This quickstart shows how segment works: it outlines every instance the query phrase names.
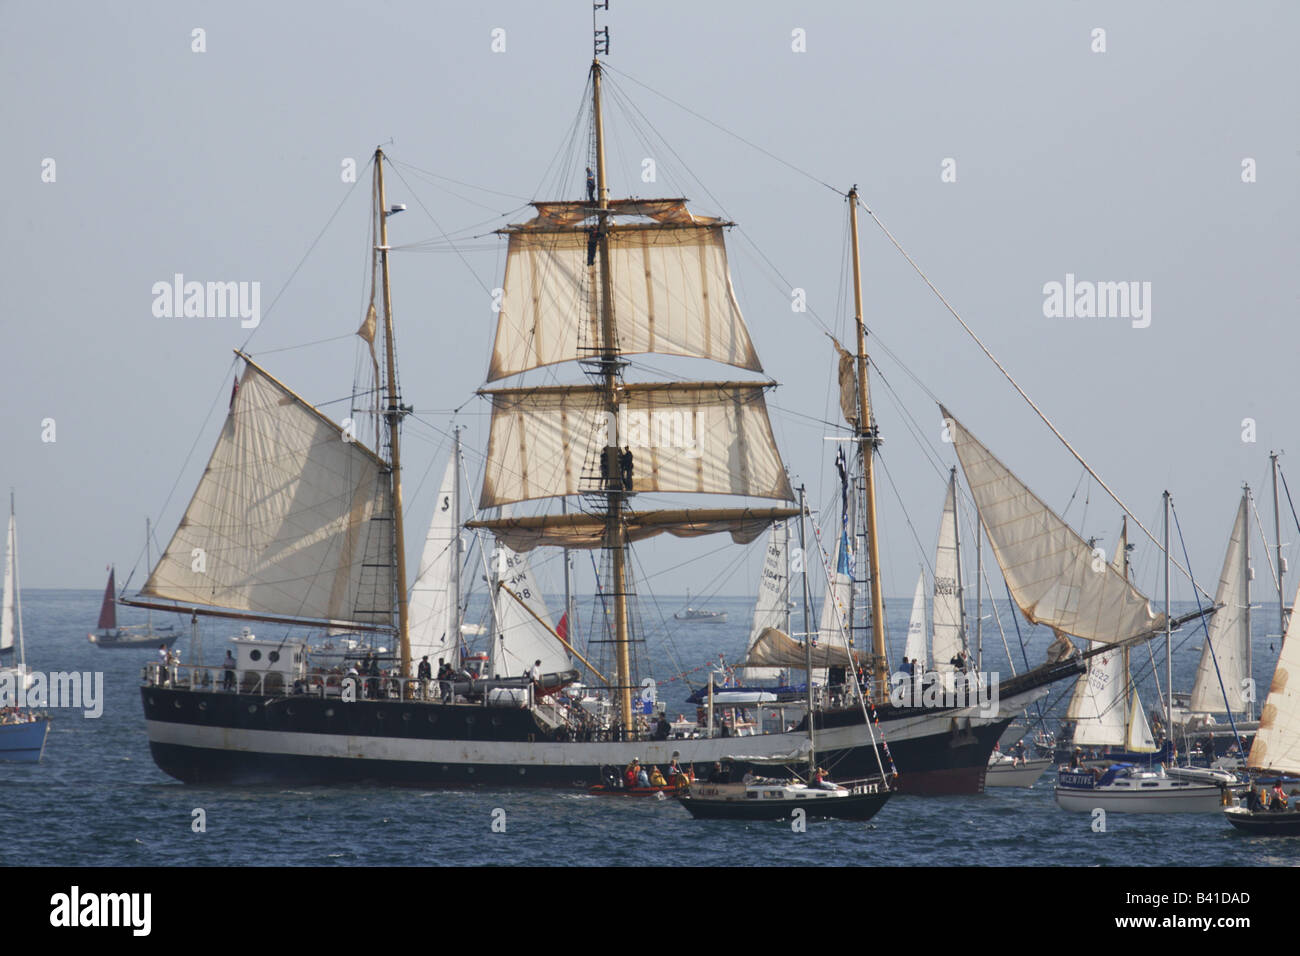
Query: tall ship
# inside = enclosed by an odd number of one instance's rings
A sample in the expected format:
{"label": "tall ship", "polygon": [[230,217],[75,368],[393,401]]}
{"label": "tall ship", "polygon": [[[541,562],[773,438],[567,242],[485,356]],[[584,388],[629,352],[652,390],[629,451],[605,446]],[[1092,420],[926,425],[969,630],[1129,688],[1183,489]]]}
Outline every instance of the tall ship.
{"label": "tall ship", "polygon": [[[185,782],[376,780],[416,785],[590,786],[637,758],[645,765],[731,762],[735,770],[799,765],[809,745],[807,724],[742,737],[707,729],[670,735],[647,711],[629,546],[648,537],[726,534],[741,545],[800,513],[768,420],[763,371],[732,289],[723,233],[731,223],[693,212],[684,199],[613,199],[608,193],[601,100],[602,61],[591,64],[592,152],[584,199],[533,202],[533,218],[501,230],[507,241],[505,280],[484,397],[492,408],[477,518],[463,524],[495,541],[489,667],[467,661],[462,604],[459,485],[453,460],[415,584],[408,596],[402,515],[401,422],[409,410],[399,394],[388,267],[388,217],[382,149],[374,154],[374,250],[371,306],[359,333],[372,349],[378,407],[373,447],[355,438],[241,350],[242,371],[216,448],[179,527],[132,605],[183,613],[232,621],[387,635],[397,652],[364,672],[313,666],[305,639],[235,638],[222,665],[147,666],[141,693],[151,753],[162,770]],[[851,193],[859,350],[840,363],[842,402],[858,452],[855,478],[842,474],[845,519],[813,664],[840,682],[833,693],[810,702],[820,760],[840,778],[889,777],[895,770],[905,793],[979,793],[992,748],[1011,720],[1053,682],[1079,673],[1078,660],[1057,660],[1002,684],[997,705],[891,703],[876,536],[873,455],[879,441],[868,394],[857,252],[856,187]],[[538,612],[520,576],[533,548],[595,550],[601,553],[601,660],[593,661]],[[639,381],[628,375],[629,356],[648,353],[689,357],[731,367],[751,376],[724,380]],[[769,627],[747,655],[751,667],[804,667],[808,642]],[[1104,640],[1131,640],[1139,620],[1083,612],[1071,601],[1065,616],[1117,627]],[[722,506],[639,507],[642,495],[714,499]],[[864,540],[867,559],[849,567],[843,561],[854,535]],[[531,636],[523,654],[506,631],[512,617]],[[1075,572],[1071,550],[1065,566],[1039,567],[1043,575]],[[541,368],[548,385],[521,384],[521,376]],[[1111,585],[1095,598],[1128,601]],[[555,385],[563,369],[582,380]],[[851,498],[863,519],[847,518]]]}

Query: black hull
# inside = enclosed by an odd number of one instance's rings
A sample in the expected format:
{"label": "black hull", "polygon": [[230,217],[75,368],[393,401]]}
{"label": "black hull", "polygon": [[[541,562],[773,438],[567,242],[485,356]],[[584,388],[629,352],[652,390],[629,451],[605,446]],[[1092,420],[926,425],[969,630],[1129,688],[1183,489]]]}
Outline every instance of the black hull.
{"label": "black hull", "polygon": [[[654,743],[575,743],[546,729],[526,708],[390,700],[343,703],[338,698],[286,697],[182,689],[145,685],[141,693],[154,761],[168,775],[190,784],[302,784],[368,782],[415,786],[510,786],[584,788],[605,782],[607,767],[636,755],[649,759]],[[982,793],[991,750],[1013,717],[998,718],[980,725],[950,712],[886,706],[879,708],[880,725],[898,773],[897,792],[913,795],[959,795]],[[878,777],[876,750],[850,731],[864,722],[860,708],[818,713],[819,759],[839,779]],[[563,758],[552,762],[534,757],[537,747],[565,744]],[[685,763],[698,741],[672,740],[658,746],[670,752],[680,746]],[[764,738],[733,738],[722,753],[740,753]],[[740,755],[734,761],[735,772],[771,773],[771,767],[747,764]],[[1038,675],[1035,687],[1077,672],[1069,669],[1063,674]],[[1026,676],[1018,679],[1017,693],[1027,689]],[[838,728],[842,746],[832,744]]]}
{"label": "black hull", "polygon": [[1274,812],[1266,810],[1248,813],[1235,812],[1223,814],[1237,830],[1255,835],[1266,836],[1300,836],[1300,813],[1292,811]]}

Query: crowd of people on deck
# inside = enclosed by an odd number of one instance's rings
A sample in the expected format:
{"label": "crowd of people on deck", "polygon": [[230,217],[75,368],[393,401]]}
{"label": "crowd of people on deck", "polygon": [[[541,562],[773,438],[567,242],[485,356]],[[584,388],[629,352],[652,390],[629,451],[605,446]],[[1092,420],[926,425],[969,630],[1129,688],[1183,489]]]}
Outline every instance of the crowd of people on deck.
{"label": "crowd of people on deck", "polygon": [[694,770],[685,770],[680,766],[675,752],[665,773],[656,765],[652,765],[648,768],[640,763],[639,759],[634,757],[616,781],[619,788],[627,790],[657,788],[680,788],[695,780]]}

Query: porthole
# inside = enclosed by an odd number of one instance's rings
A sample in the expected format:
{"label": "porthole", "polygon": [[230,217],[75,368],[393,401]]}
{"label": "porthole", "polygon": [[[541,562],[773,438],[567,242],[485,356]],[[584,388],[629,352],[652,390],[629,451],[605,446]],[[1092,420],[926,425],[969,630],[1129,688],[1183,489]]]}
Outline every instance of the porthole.
{"label": "porthole", "polygon": [[179,710],[182,706],[181,701],[178,699],[173,701],[174,708]]}
{"label": "porthole", "polygon": [[466,715],[466,726],[472,726],[475,722],[476,719],[475,715]]}
{"label": "porthole", "polygon": [[206,710],[208,706],[206,701],[200,701],[198,705],[199,710],[204,711]]}
{"label": "porthole", "polygon": [[327,718],[334,716],[334,712],[333,708],[326,708],[324,713]]}
{"label": "porthole", "polygon": [[435,724],[437,721],[437,713],[430,713],[427,715],[427,719],[430,724]]}
{"label": "porthole", "polygon": [[261,651],[255,648],[250,651],[249,657],[253,661],[259,661],[261,658]]}
{"label": "porthole", "polygon": [[278,662],[280,655],[278,651],[271,651],[268,655],[268,660],[272,663]]}
{"label": "porthole", "polygon": [[411,714],[408,712],[404,712],[402,715],[402,719],[405,721],[409,721],[411,718]]}
{"label": "porthole", "polygon": [[382,710],[376,712],[377,719],[381,720],[385,719],[386,715]]}
{"label": "porthole", "polygon": [[251,704],[248,708],[250,714],[256,713],[257,707],[255,704]]}

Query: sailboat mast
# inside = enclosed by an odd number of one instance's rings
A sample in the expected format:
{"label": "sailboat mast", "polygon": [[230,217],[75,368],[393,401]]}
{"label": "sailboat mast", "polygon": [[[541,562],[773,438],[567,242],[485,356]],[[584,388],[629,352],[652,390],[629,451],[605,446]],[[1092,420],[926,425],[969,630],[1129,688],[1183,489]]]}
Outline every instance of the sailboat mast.
{"label": "sailboat mast", "polygon": [[383,174],[384,153],[378,147],[375,152],[375,172],[378,195],[379,237],[384,313],[385,343],[387,379],[387,403],[386,418],[389,432],[392,496],[392,515],[396,571],[396,596],[398,608],[398,636],[400,652],[400,672],[403,677],[410,676],[410,651],[404,534],[402,516],[403,511],[400,474],[400,422],[405,410],[400,405],[397,387],[388,252],[387,222],[388,214]]}
{"label": "sailboat mast", "polygon": [[[811,645],[812,635],[809,618],[810,597],[807,567],[805,563],[803,574],[803,610],[807,711],[806,716],[810,746],[809,757],[809,781],[816,772],[814,709],[813,704],[813,671]],[[800,510],[799,519],[799,531],[800,553],[806,555],[805,527],[804,520],[806,511],[805,496],[805,489],[802,484],[799,489]]]}
{"label": "sailboat mast", "polygon": [[977,672],[982,673],[982,576],[982,549],[981,528],[978,511],[978,506],[976,506],[975,528],[976,532],[976,554],[977,558],[976,579],[976,635],[977,651],[976,668]]}
{"label": "sailboat mast", "polygon": [[869,577],[872,620],[873,675],[879,687],[885,688],[888,679],[886,659],[882,578],[880,573],[874,469],[874,451],[879,442],[870,414],[865,327],[863,320],[862,291],[857,212],[858,194],[855,184],[849,192],[855,305],[855,321],[857,337],[857,366],[859,413],[857,433],[863,470],[869,557]]}
{"label": "sailboat mast", "polygon": [[14,493],[11,488],[10,499],[11,510],[10,512],[8,549],[12,566],[14,631],[16,631],[19,649],[20,670],[19,675],[19,690],[23,689],[24,676],[27,672],[21,606],[21,593],[15,512]]}
{"label": "sailboat mast", "polygon": [[1166,720],[1166,740],[1173,741],[1172,651],[1170,605],[1170,570],[1169,531],[1170,495],[1167,490],[1163,492],[1164,518],[1163,544],[1165,555],[1164,580],[1164,601],[1166,649],[1166,693],[1167,697]]}
{"label": "sailboat mast", "polygon": [[[1244,600],[1244,629],[1246,637],[1245,646],[1245,675],[1249,678],[1253,678],[1253,650],[1251,636],[1251,582],[1250,549],[1249,544],[1250,534],[1248,521],[1242,537],[1243,544],[1242,581]],[[1251,509],[1251,491],[1247,482],[1243,487],[1243,499],[1246,505],[1247,516]],[[1255,695],[1252,693],[1247,701],[1247,720],[1253,720],[1254,711],[1253,707]]]}
{"label": "sailboat mast", "polygon": [[604,462],[606,510],[606,546],[610,552],[612,565],[616,661],[621,725],[628,734],[633,729],[630,656],[628,627],[625,546],[622,515],[625,491],[621,479],[619,439],[617,428],[620,407],[619,356],[614,328],[613,299],[608,233],[609,205],[606,171],[601,88],[601,63],[594,57],[592,67],[594,123],[596,138],[596,193],[598,216],[598,246],[601,293],[600,301],[601,361],[605,390],[604,398],[609,426],[607,430],[607,445],[603,450]]}
{"label": "sailboat mast", "polygon": [[453,657],[459,660],[462,635],[461,596],[461,504],[460,499],[461,477],[461,456],[460,427],[456,426],[453,430],[454,437],[453,458],[454,463],[452,503],[454,525],[451,546],[451,565],[450,574],[452,625]]}
{"label": "sailboat mast", "polygon": [[1277,560],[1277,586],[1279,602],[1279,618],[1280,624],[1279,641],[1284,643],[1287,629],[1286,612],[1286,603],[1283,580],[1284,572],[1280,526],[1280,505],[1278,491],[1278,456],[1276,452],[1270,452],[1274,506],[1276,554]]}
{"label": "sailboat mast", "polygon": [[960,542],[960,527],[959,498],[956,487],[956,467],[952,466],[950,470],[950,481],[953,492],[953,512],[954,546],[956,561],[956,584],[959,618],[958,616],[960,650],[965,652],[967,648],[967,629]]}
{"label": "sailboat mast", "polygon": [[[151,526],[151,519],[146,515],[146,570],[152,568],[150,552]],[[147,633],[153,635],[152,622],[152,608],[147,609]]]}

